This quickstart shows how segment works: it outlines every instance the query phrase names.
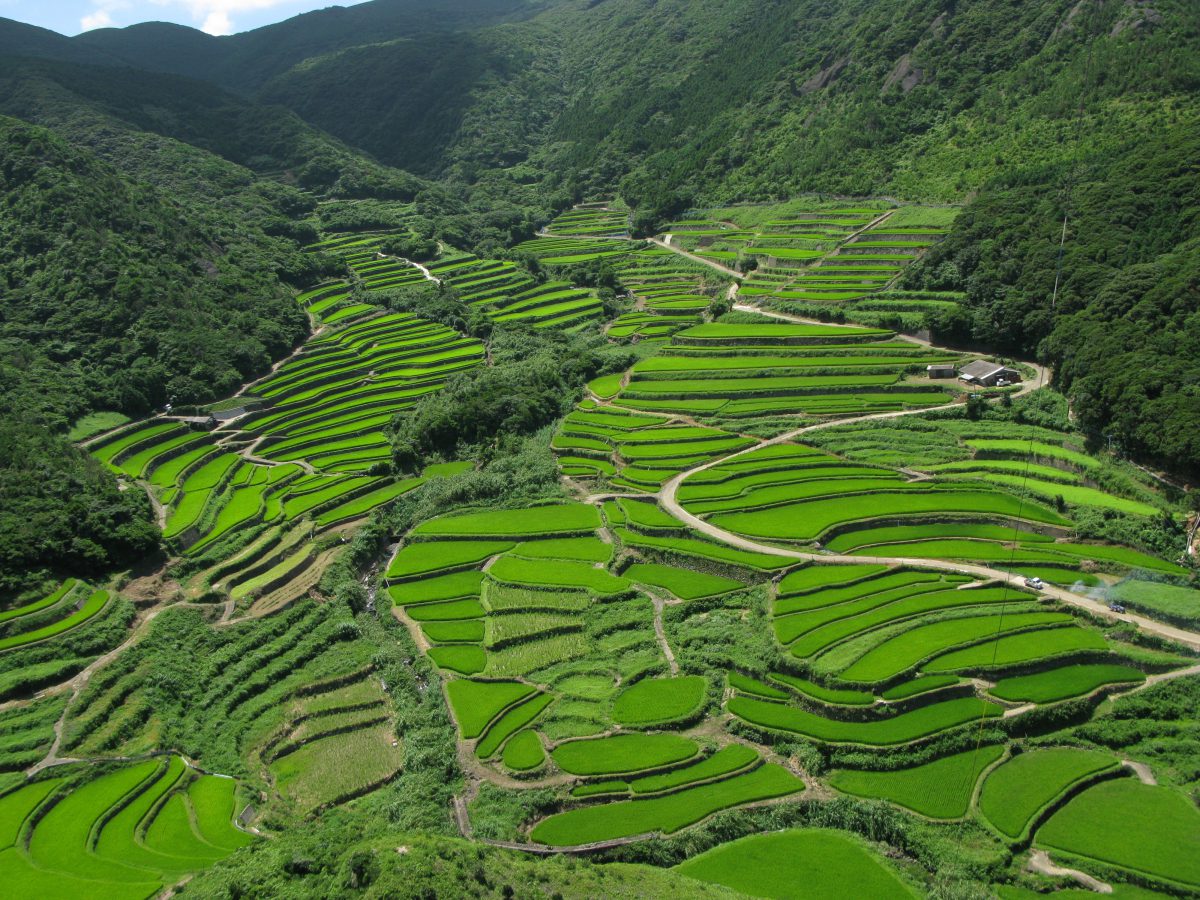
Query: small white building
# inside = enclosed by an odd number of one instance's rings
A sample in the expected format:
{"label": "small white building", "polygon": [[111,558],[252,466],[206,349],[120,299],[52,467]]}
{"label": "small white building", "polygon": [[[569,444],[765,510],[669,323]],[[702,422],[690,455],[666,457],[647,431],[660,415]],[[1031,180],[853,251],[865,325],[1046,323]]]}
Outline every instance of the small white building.
{"label": "small white building", "polygon": [[996,386],[1002,382],[1009,384],[1021,382],[1021,376],[1018,370],[998,363],[986,360],[976,360],[963,367],[959,372],[959,379],[969,384],[989,387]]}

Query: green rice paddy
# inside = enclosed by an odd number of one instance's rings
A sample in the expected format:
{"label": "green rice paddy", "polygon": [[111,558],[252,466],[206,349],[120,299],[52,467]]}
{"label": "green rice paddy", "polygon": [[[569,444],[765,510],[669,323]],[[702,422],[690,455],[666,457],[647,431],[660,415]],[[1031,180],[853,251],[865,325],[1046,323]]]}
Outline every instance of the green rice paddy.
{"label": "green rice paddy", "polygon": [[619,734],[609,737],[567,742],[554,748],[551,755],[555,763],[566,772],[577,775],[594,776],[630,773],[681,762],[696,755],[698,748],[693,741],[676,735],[666,734]]}
{"label": "green rice paddy", "polygon": [[1200,886],[1200,858],[1192,851],[1200,842],[1200,811],[1181,793],[1168,787],[1145,785],[1130,778],[1101,783],[1081,793],[1050,818],[1037,832],[1034,844],[1085,862],[1093,860],[1149,878],[1152,882],[1194,891]]}
{"label": "green rice paddy", "polygon": [[658,679],[644,679],[624,690],[615,700],[612,717],[620,724],[631,727],[647,727],[682,720],[698,712],[704,700],[707,684],[704,678],[699,676],[686,676],[678,678]]}
{"label": "green rice paddy", "polygon": [[883,799],[933,819],[957,819],[967,814],[979,775],[1005,754],[1003,746],[992,745],[976,750],[945,756],[927,764],[908,769],[885,771],[839,770],[831,773],[828,780],[831,786],[843,792],[862,797]]}
{"label": "green rice paddy", "polygon": [[725,808],[795,794],[803,790],[803,782],[780,766],[768,764],[744,774],[711,784],[681,790],[664,796],[583,807],[554,815],[538,823],[530,833],[531,840],[556,846],[571,846],[653,832],[670,834]]}
{"label": "green rice paddy", "polygon": [[780,899],[799,897],[814,900],[839,900],[844,897],[911,898],[920,895],[902,880],[878,855],[867,848],[861,840],[840,831],[813,829],[795,829],[770,834],[752,835],[714,848],[679,865],[676,871],[700,881],[724,886],[745,895]]}
{"label": "green rice paddy", "polygon": [[1114,773],[1120,764],[1111,756],[1102,752],[1069,748],[1049,748],[1029,751],[1015,755],[991,772],[985,780],[978,800],[980,814],[1007,837],[1016,840],[1026,836],[1035,819],[1068,791],[1101,773]]}

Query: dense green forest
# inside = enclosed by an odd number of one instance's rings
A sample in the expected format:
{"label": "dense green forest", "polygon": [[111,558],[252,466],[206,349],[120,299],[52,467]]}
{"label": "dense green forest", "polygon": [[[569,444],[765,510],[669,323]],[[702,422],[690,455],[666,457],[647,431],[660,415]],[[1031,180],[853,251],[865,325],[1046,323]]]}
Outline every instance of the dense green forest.
{"label": "dense green forest", "polygon": [[102,574],[114,568],[139,562],[158,546],[158,532],[151,519],[149,501],[143,492],[118,490],[115,480],[95,459],[46,430],[42,425],[7,416],[0,420],[0,514],[0,593],[17,593],[40,584],[42,577],[52,572],[72,572],[87,576]]}
{"label": "dense green forest", "polygon": [[[227,235],[199,230],[179,215],[178,199],[127,179],[93,155],[74,149],[51,131],[7,119],[0,123],[4,145],[6,204],[1,270],[6,287],[3,334],[11,349],[6,360],[6,393],[21,414],[61,428],[92,408],[144,413],[170,400],[187,404],[221,396],[263,371],[305,333],[305,323],[261,254],[264,248],[226,243]],[[226,222],[229,237],[236,235],[232,222]]]}
{"label": "dense green forest", "polygon": [[[0,30],[0,45],[22,44],[33,55],[108,69],[9,63],[10,114],[45,120],[48,95],[199,146],[260,171],[287,171],[295,183],[342,194],[415,195],[444,240],[490,252],[521,239],[552,212],[587,196],[616,191],[634,207],[638,226],[651,230],[685,209],[729,201],[779,198],[806,191],[966,202],[963,228],[909,277],[913,284],[967,291],[966,316],[931,323],[944,336],[1026,354],[1047,353],[1084,424],[1102,438],[1169,469],[1197,471],[1195,404],[1180,392],[1192,364],[1183,342],[1163,342],[1161,325],[1183,328],[1195,301],[1185,275],[1145,300],[1134,286],[1174,254],[1187,261],[1196,188],[1194,168],[1200,33],[1186,3],[1168,0],[1152,4],[921,0],[885,5],[859,0],[832,5],[814,0],[511,3],[494,0],[429,16],[428,4],[396,1],[314,13],[231,38],[212,38],[174,26],[150,25],[66,38],[16,25]],[[437,188],[364,161],[285,114],[281,107],[384,163],[439,180]],[[215,82],[220,89],[178,79],[137,77],[118,67],[130,64]],[[1058,308],[1049,310],[1063,215],[1068,219]],[[1162,373],[1126,386],[1129,370],[1147,371],[1146,359],[1160,360]],[[1088,328],[1102,328],[1122,352],[1097,351]],[[1056,331],[1054,316],[1071,316]]]}

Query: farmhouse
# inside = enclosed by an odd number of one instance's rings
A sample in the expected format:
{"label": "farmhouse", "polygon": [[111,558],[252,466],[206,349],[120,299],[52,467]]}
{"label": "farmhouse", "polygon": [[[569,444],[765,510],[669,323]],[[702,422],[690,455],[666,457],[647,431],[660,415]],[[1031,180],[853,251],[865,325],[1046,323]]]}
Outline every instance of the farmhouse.
{"label": "farmhouse", "polygon": [[927,376],[932,379],[953,378],[956,374],[956,367],[952,364],[932,364],[927,366]]}
{"label": "farmhouse", "polygon": [[1021,378],[1020,373],[1015,369],[988,360],[976,360],[963,367],[959,372],[959,377],[962,381],[983,386],[995,386],[1002,381],[1009,383],[1019,382]]}

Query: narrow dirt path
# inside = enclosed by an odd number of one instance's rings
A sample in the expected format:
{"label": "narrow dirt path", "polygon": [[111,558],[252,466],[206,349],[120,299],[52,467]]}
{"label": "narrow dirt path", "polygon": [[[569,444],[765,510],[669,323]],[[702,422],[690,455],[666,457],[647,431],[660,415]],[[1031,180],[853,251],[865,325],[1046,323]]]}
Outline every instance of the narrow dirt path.
{"label": "narrow dirt path", "polygon": [[1109,695],[1114,699],[1136,693],[1147,689],[1162,682],[1195,675],[1200,675],[1200,664],[1155,674],[1148,676],[1145,681],[1127,690]]}
{"label": "narrow dirt path", "polygon": [[1146,785],[1153,786],[1157,785],[1157,780],[1149,766],[1144,763],[1126,759],[1122,761],[1122,766],[1130,770],[1136,775],[1140,782]]}
{"label": "narrow dirt path", "polygon": [[[266,374],[244,384],[233,396],[233,398],[241,397],[251,391],[251,389],[268,380],[285,364],[302,354],[306,350],[313,339],[321,335],[326,329],[326,325],[320,324],[304,338],[292,352],[273,363]],[[239,416],[224,420],[222,424],[229,424],[242,416]]]}
{"label": "narrow dirt path", "polygon": [[[143,637],[152,621],[162,612],[171,607],[163,605],[149,610],[136,625],[125,641],[95,660],[69,680],[63,683],[36,695],[37,699],[69,690],[74,697],[85,686],[92,675],[99,669],[106,665]],[[54,741],[43,759],[26,769],[27,778],[46,768],[77,761],[75,758],[58,756],[61,744],[66,717],[70,707],[69,702],[53,727]]]}
{"label": "narrow dirt path", "polygon": [[402,606],[394,605],[391,611],[394,618],[406,627],[412,639],[417,646],[422,655],[427,655],[431,646],[423,631],[416,622],[405,613]]}
{"label": "narrow dirt path", "polygon": [[164,531],[166,526],[169,513],[168,508],[160,502],[149,482],[141,481],[139,483],[145,491],[152,507],[156,523],[160,531]]}
{"label": "narrow dirt path", "polygon": [[716,262],[697,255],[671,244],[672,235],[668,233],[661,238],[655,237],[648,238],[649,242],[686,258],[694,262],[707,266],[735,279],[739,280],[745,277],[742,273]]}
{"label": "narrow dirt path", "polygon": [[1065,877],[1072,878],[1087,889],[1103,894],[1111,894],[1113,890],[1110,885],[1078,870],[1056,866],[1047,853],[1041,850],[1034,850],[1027,865],[1030,870],[1053,877]]}
{"label": "narrow dirt path", "polygon": [[433,282],[435,284],[441,285],[442,281],[431,273],[427,267],[413,260],[399,256],[390,256],[379,252],[377,255],[379,259],[394,259],[419,270],[426,280]]}
{"label": "narrow dirt path", "polygon": [[661,595],[647,590],[643,587],[642,592],[649,596],[652,601],[654,612],[653,624],[656,637],[670,668],[670,673],[672,677],[679,675],[679,667],[665,634],[662,615],[666,602]]}
{"label": "narrow dirt path", "polygon": [[[557,787],[571,784],[579,780],[577,776],[564,772],[560,772],[538,778],[518,779],[503,773],[489,766],[475,756],[474,743],[460,740],[458,744],[458,761],[461,769],[469,778],[478,781],[486,780],[497,786],[507,789],[521,790],[531,788]],[[464,794],[464,799],[469,802],[470,790]]]}
{"label": "narrow dirt path", "polygon": [[453,806],[456,823],[462,837],[469,840],[473,838],[473,829],[470,823],[468,811],[468,801],[464,796],[455,795],[453,798]]}
{"label": "narrow dirt path", "polygon": [[1002,713],[1002,718],[1013,718],[1035,709],[1038,704],[1032,703],[1027,703],[1023,705],[1007,709]]}
{"label": "narrow dirt path", "polygon": [[294,463],[309,475],[321,474],[306,460],[301,458],[284,463],[258,456],[255,452],[266,436],[260,436],[245,447],[235,451],[240,456],[247,461],[257,465],[272,467]]}

